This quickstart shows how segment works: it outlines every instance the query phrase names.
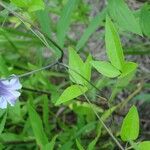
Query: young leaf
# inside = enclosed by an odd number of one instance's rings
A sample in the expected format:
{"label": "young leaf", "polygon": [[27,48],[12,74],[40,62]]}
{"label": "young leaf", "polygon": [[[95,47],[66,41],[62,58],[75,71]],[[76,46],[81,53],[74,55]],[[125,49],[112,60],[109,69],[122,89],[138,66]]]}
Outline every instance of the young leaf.
{"label": "young leaf", "polygon": [[84,150],[83,146],[82,146],[78,140],[76,138],[76,143],[78,150]]}
{"label": "young leaf", "polygon": [[140,22],[141,28],[144,34],[150,37],[150,20],[149,22],[150,14],[150,4],[146,3],[145,3],[141,10],[140,18]]}
{"label": "young leaf", "polygon": [[90,37],[96,30],[103,22],[104,17],[105,19],[106,9],[104,9],[104,10],[98,13],[91,21],[87,29],[86,28],[82,36],[78,42],[76,48],[78,51],[83,47]]}
{"label": "young leaf", "polygon": [[105,30],[105,36],[106,50],[108,57],[113,66],[117,68],[118,70],[122,70],[122,69],[124,62],[124,57],[122,47],[119,36],[116,30],[114,25],[111,21],[109,17],[107,15],[106,19]]}
{"label": "young leaf", "polygon": [[48,140],[45,134],[43,127],[42,122],[39,116],[32,106],[31,105],[29,101],[28,106],[29,117],[32,129],[36,139],[38,146],[39,144],[41,148],[48,143]]}
{"label": "young leaf", "polygon": [[123,68],[121,76],[120,75],[121,78],[126,76],[132,72],[136,70],[137,66],[137,64],[133,62],[125,62]]}
{"label": "young leaf", "polygon": [[92,66],[99,72],[103,75],[108,77],[113,78],[119,76],[121,74],[119,70],[117,69],[112,65],[111,64],[111,63],[104,61],[91,61]]}
{"label": "young leaf", "polygon": [[87,79],[89,82],[91,75],[91,67],[90,62],[92,59],[93,58],[89,55],[86,61],[85,60],[85,64],[75,50],[71,48],[69,48],[69,73],[71,81],[78,84],[84,85],[86,82]]}
{"label": "young leaf", "polygon": [[65,102],[69,101],[85,93],[88,89],[86,87],[78,85],[71,85],[70,87],[66,88],[62,94],[56,102],[56,105],[58,105]]}
{"label": "young leaf", "polygon": [[144,141],[138,144],[138,150],[149,150],[150,148],[150,141]]}
{"label": "young leaf", "polygon": [[132,106],[129,111],[125,118],[124,117],[123,123],[121,128],[121,132],[120,136],[121,134],[121,139],[124,141],[131,141],[136,140],[139,134],[139,118],[137,108],[134,106]]}
{"label": "young leaf", "polygon": [[78,0],[68,0],[67,4],[66,5],[62,11],[61,14],[60,18],[57,25],[57,37],[59,45],[62,47],[64,46],[65,37],[67,32],[68,31],[71,20],[71,18],[73,11],[76,6],[78,2]]}
{"label": "young leaf", "polygon": [[108,7],[109,13],[112,18],[117,22],[120,27],[126,30],[140,35],[142,34],[141,31],[140,26],[138,22],[132,12],[124,1],[125,0],[109,0]]}

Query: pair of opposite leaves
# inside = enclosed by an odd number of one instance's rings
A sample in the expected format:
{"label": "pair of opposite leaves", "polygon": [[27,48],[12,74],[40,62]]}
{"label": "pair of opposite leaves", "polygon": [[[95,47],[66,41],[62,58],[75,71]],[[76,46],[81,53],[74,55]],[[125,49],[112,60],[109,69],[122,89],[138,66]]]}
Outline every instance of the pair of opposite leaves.
{"label": "pair of opposite leaves", "polygon": [[106,50],[108,58],[110,62],[102,61],[92,61],[91,63],[94,68],[99,72],[105,76],[110,77],[108,78],[113,78],[118,76],[123,77],[127,75],[136,70],[137,66],[137,64],[132,62],[129,62],[125,61],[123,51],[120,40],[119,36],[116,30],[114,25],[111,21],[109,17],[107,15],[106,19],[105,30],[105,38]]}
{"label": "pair of opposite leaves", "polygon": [[73,85],[67,88],[62,94],[59,98],[56,103],[56,105],[66,102],[75,98],[85,93],[88,89],[88,88],[84,86],[87,85],[88,81],[90,81],[91,75],[91,65],[99,72],[105,76],[112,78],[119,76],[121,78],[122,78],[131,73],[135,71],[137,67],[137,64],[132,62],[125,62],[122,48],[118,33],[117,32],[114,25],[113,24],[108,16],[106,18],[105,34],[106,50],[110,62],[102,61],[93,61],[91,56],[90,54],[85,62],[82,61],[82,60],[79,56],[76,51],[71,48],[69,48],[69,74],[71,81],[77,84],[78,85]]}

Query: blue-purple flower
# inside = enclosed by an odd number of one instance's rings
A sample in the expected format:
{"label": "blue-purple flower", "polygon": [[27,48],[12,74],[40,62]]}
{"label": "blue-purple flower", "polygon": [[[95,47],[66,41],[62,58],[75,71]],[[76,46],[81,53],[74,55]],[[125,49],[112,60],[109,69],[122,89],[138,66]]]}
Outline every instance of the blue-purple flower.
{"label": "blue-purple flower", "polygon": [[20,92],[17,90],[20,90],[22,87],[21,82],[20,84],[19,78],[14,75],[13,75],[11,79],[6,80],[2,79],[0,81],[0,108],[3,109],[7,108],[7,105],[10,104],[12,106],[14,106],[16,102],[16,101],[19,97],[20,96]]}

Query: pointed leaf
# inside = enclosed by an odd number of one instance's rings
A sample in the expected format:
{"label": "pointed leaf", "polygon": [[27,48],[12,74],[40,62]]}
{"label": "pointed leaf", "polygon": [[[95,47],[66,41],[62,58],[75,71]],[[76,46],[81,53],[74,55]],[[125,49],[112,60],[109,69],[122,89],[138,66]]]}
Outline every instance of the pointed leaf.
{"label": "pointed leaf", "polygon": [[108,8],[110,15],[113,19],[114,20],[117,22],[120,27],[126,30],[140,35],[142,34],[141,31],[140,26],[138,22],[132,12],[124,1],[125,0],[109,0],[108,3],[109,1],[108,6]]}
{"label": "pointed leaf", "polygon": [[92,66],[99,72],[103,75],[108,77],[113,78],[119,76],[121,74],[120,71],[113,66],[108,62],[104,61],[91,61]]}
{"label": "pointed leaf", "polygon": [[131,141],[136,140],[139,134],[139,118],[137,108],[134,106],[132,106],[129,111],[125,118],[124,117],[123,123],[121,128],[121,132],[120,136],[121,134],[121,139],[124,141]]}
{"label": "pointed leaf", "polygon": [[[82,70],[83,73],[82,73],[85,78],[89,81],[90,81],[91,77],[91,66],[90,62],[92,61],[92,57],[93,56],[89,55],[86,60],[83,66],[83,70],[82,68],[83,72]],[[83,80],[84,80],[84,79],[83,78]]]}
{"label": "pointed leaf", "polygon": [[83,78],[79,75],[81,74],[82,76],[83,72],[82,74],[82,70],[81,68],[84,64],[82,60],[75,50],[71,48],[69,48],[69,67],[70,67],[69,71],[69,75],[72,82],[79,84],[83,84]]}
{"label": "pointed leaf", "polygon": [[124,57],[122,47],[119,36],[116,30],[114,25],[111,21],[109,17],[107,15],[106,19],[105,30],[106,30],[105,32],[105,36],[106,50],[108,57],[113,66],[120,70],[122,70],[122,68],[124,61]]}
{"label": "pointed leaf", "polygon": [[132,72],[136,70],[137,66],[137,64],[133,62],[125,62],[125,65],[124,63],[123,68],[121,76],[120,75],[121,78],[126,76]]}
{"label": "pointed leaf", "polygon": [[88,89],[86,87],[78,85],[71,85],[70,87],[66,88],[62,94],[59,98],[57,102],[56,101],[56,105],[58,105],[65,102],[69,101],[85,93]]}
{"label": "pointed leaf", "polygon": [[69,48],[69,72],[70,80],[75,83],[79,84],[84,85],[87,83],[86,80],[90,81],[91,75],[91,67],[90,62],[92,59],[91,55],[89,55],[86,61],[85,60],[85,64],[75,50],[71,48]]}

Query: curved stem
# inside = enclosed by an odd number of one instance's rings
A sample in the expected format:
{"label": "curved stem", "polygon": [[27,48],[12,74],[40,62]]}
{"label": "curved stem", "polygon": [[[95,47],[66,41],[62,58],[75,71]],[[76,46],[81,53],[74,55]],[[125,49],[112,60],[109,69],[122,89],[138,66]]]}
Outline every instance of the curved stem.
{"label": "curved stem", "polygon": [[[15,16],[22,22],[25,24],[25,22],[29,23],[30,25],[36,29],[39,33],[47,38],[54,46],[58,48],[61,53],[61,57],[59,58],[59,62],[63,62],[62,61],[64,54],[63,49],[53,40],[45,33],[40,30],[39,28],[34,25],[28,20],[19,14],[14,11],[10,8],[3,3],[5,2],[0,1],[0,6],[1,6],[10,12]],[[32,32],[46,45],[48,44],[46,43],[45,42],[45,41],[41,39],[41,37],[31,28],[29,28],[31,31]]]}
{"label": "curved stem", "polygon": [[[82,90],[80,87],[79,87],[83,94],[85,98],[90,105],[91,108],[95,114],[102,125],[111,137],[121,150],[125,150],[119,142],[112,133],[110,129],[108,128],[104,122],[100,117],[93,106],[91,102],[86,95]],[[68,69],[67,65],[62,64],[64,65],[62,66],[64,66]],[[70,77],[74,78],[74,80],[76,79],[72,76]]]}

